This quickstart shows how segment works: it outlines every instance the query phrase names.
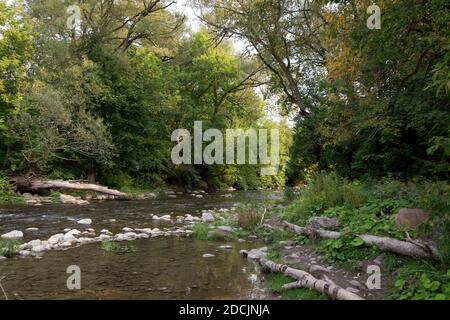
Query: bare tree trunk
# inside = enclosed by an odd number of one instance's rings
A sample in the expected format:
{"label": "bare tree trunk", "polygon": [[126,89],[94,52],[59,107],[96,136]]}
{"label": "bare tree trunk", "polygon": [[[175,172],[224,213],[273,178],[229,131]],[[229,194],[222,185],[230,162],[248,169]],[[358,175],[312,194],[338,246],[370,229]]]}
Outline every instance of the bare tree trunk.
{"label": "bare tree trunk", "polygon": [[88,172],[87,179],[90,184],[95,184],[96,182],[96,170],[94,166],[93,166],[89,168]]}
{"label": "bare tree trunk", "polygon": [[96,192],[115,196],[120,197],[124,197],[127,195],[122,192],[102,186],[94,184],[83,183],[77,182],[72,182],[60,180],[31,180],[28,187],[33,190],[44,189],[66,189],[81,190],[92,191]]}
{"label": "bare tree trunk", "polygon": [[334,283],[318,279],[307,272],[289,267],[286,265],[278,264],[270,260],[263,258],[259,258],[261,259],[253,260],[263,267],[273,272],[282,273],[297,280],[297,282],[283,286],[283,289],[300,288],[305,288],[317,291],[327,295],[336,300],[364,300],[363,298],[334,284]]}
{"label": "bare tree trunk", "polygon": [[[364,234],[355,236],[361,238],[366,246],[371,246],[373,245],[384,251],[389,251],[397,254],[422,258],[431,258],[436,260],[440,260],[440,256],[437,250],[434,246],[420,246],[414,243],[399,240],[392,238]],[[314,233],[323,238],[333,239],[337,239],[341,237],[341,233],[339,232],[302,227],[285,221],[281,221],[282,227],[278,228],[271,225],[265,224],[264,226],[273,229],[280,229],[289,231],[293,233],[304,235],[310,235]]]}

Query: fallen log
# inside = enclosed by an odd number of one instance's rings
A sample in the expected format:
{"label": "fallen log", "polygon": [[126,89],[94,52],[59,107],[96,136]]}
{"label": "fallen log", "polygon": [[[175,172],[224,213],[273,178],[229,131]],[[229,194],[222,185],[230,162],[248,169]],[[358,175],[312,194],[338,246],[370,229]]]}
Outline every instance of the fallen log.
{"label": "fallen log", "polygon": [[[387,251],[406,256],[411,256],[419,258],[429,258],[437,260],[440,260],[440,256],[436,247],[432,246],[417,245],[416,243],[398,240],[393,238],[363,234],[355,236],[360,237],[366,246],[375,246],[384,251]],[[285,221],[280,221],[282,227],[278,228],[268,224],[263,225],[268,228],[286,230],[296,234],[307,235],[314,233],[323,238],[334,239],[340,238],[343,235],[339,232],[302,227]]]}
{"label": "fallen log", "polygon": [[75,182],[66,181],[60,180],[30,180],[27,188],[31,190],[48,189],[65,189],[80,190],[91,191],[109,195],[116,196],[120,198],[123,198],[127,196],[127,194],[116,190],[107,188],[107,187],[94,184]]}
{"label": "fallen log", "polygon": [[276,273],[282,273],[297,280],[296,282],[283,286],[283,289],[301,288],[305,288],[318,291],[329,296],[333,299],[340,300],[364,300],[363,298],[334,284],[334,283],[318,279],[307,272],[292,268],[286,265],[278,264],[270,260],[263,258],[252,259],[264,268]]}

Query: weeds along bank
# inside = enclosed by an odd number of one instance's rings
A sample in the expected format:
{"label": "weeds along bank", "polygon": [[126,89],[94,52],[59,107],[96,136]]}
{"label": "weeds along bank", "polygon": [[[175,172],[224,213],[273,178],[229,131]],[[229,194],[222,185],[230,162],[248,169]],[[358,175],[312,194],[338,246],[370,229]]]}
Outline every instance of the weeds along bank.
{"label": "weeds along bank", "polygon": [[[401,240],[409,238],[436,243],[441,257],[441,261],[432,261],[401,257],[393,254],[383,254],[386,272],[394,275],[388,297],[398,299],[450,299],[450,185],[445,182],[433,182],[425,180],[415,180],[404,182],[389,179],[370,182],[349,181],[338,177],[334,174],[318,174],[308,183],[307,187],[301,189],[293,202],[281,214],[282,218],[299,225],[304,225],[313,217],[321,216],[338,219],[339,230],[345,235],[337,240],[329,240],[318,239],[317,250],[324,254],[329,262],[348,266],[355,265],[355,262],[377,256],[381,253],[379,249],[363,247],[359,238],[354,238],[355,234],[369,234],[390,237]],[[403,208],[422,209],[427,214],[420,217],[403,215],[399,211]]]}
{"label": "weeds along bank", "polygon": [[[211,231],[212,226],[204,223],[193,226],[194,235],[201,240],[220,240],[231,241],[251,235],[264,240],[267,246],[265,255],[267,259],[290,266],[302,263],[304,268],[321,269],[316,264],[331,266],[337,276],[345,274],[356,276],[367,277],[365,268],[374,262],[381,267],[382,289],[376,298],[393,299],[450,299],[450,221],[449,217],[450,187],[448,183],[423,180],[413,180],[406,182],[389,179],[378,181],[350,181],[340,178],[334,174],[321,173],[312,178],[305,187],[295,191],[290,190],[287,194],[290,200],[287,207],[258,204],[241,206],[229,219],[215,222],[235,228],[236,234]],[[440,256],[437,260],[416,258],[387,251],[374,245],[368,247],[358,235],[364,234],[383,237],[425,247],[436,246]],[[287,298],[308,299],[324,299],[324,295],[305,289],[284,290],[282,286],[294,281],[285,275],[272,273],[266,276],[268,289]],[[299,226],[307,226],[339,232],[341,236],[336,239],[322,238],[316,234],[302,235],[267,228],[269,223],[276,221],[288,221]],[[365,286],[365,279],[356,281]],[[359,288],[362,292],[368,288]],[[313,258],[305,260],[308,255]],[[294,251],[296,247],[301,251]]]}

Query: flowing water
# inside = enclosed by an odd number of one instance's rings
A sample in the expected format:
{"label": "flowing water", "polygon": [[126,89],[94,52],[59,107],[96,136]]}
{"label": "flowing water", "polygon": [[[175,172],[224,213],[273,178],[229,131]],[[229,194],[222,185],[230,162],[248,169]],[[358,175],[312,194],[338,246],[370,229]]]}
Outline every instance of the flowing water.
{"label": "flowing water", "polygon": [[[240,249],[252,249],[263,245],[250,239],[243,243],[236,242],[228,243],[212,241],[201,241],[193,238],[170,236],[136,240],[125,243],[134,247],[133,252],[123,253],[109,253],[101,250],[99,243],[90,244],[62,251],[46,251],[42,258],[28,257],[24,258],[18,257],[0,261],[0,275],[1,283],[9,299],[262,299],[270,297],[261,285],[258,269],[239,254]],[[24,242],[35,239],[47,240],[52,234],[61,233],[65,228],[78,229],[94,228],[98,234],[101,229],[107,229],[115,234],[121,232],[122,227],[141,228],[165,228],[172,223],[151,220],[153,214],[174,216],[189,214],[200,216],[202,210],[229,208],[237,204],[252,201],[274,201],[282,199],[279,192],[235,192],[232,198],[225,198],[218,194],[207,194],[202,200],[186,195],[175,198],[159,197],[153,200],[137,201],[116,201],[94,202],[86,206],[51,204],[40,206],[20,206],[0,208],[0,234],[15,230],[23,230],[25,235]],[[78,265],[81,270],[81,290],[72,291],[67,289],[66,281],[70,275],[65,272],[70,265]],[[83,227],[75,222],[85,217],[93,220],[92,226]],[[219,249],[224,244],[231,244],[233,249]],[[39,231],[25,232],[29,227],[37,227]],[[214,254],[212,258],[202,258],[205,253]],[[0,291],[0,300],[4,298]]]}

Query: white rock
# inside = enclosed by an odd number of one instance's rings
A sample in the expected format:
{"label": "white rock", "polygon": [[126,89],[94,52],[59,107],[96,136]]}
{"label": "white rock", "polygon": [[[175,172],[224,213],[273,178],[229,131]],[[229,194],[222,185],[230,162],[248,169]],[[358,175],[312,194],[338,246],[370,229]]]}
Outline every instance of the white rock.
{"label": "white rock", "polygon": [[164,233],[160,231],[156,232],[153,232],[151,236],[152,238],[155,237],[161,236],[165,234]]}
{"label": "white rock", "polygon": [[2,235],[1,238],[6,239],[20,239],[24,236],[22,231],[15,230],[10,232],[9,232]]}
{"label": "white rock", "polygon": [[160,219],[157,215],[153,215],[152,218],[154,220],[160,220]]}
{"label": "white rock", "polygon": [[112,236],[113,234],[113,233],[106,229],[104,229],[99,233],[103,234],[107,234],[105,235]]}
{"label": "white rock", "polygon": [[116,222],[116,219],[109,219],[109,222]]}
{"label": "white rock", "polygon": [[259,259],[264,257],[265,255],[266,254],[262,251],[258,249],[253,249],[248,252],[248,258],[254,260],[259,260]]}
{"label": "white rock", "polygon": [[82,233],[80,232],[82,231],[80,231],[76,229],[72,229],[67,232],[66,233],[66,234],[70,234],[76,236]]}
{"label": "white rock", "polygon": [[230,233],[234,232],[234,229],[232,227],[226,226],[219,226],[217,229],[221,231]]}
{"label": "white rock", "polygon": [[38,229],[40,228],[30,227],[32,228],[28,228],[24,231],[32,232],[40,230]]}
{"label": "white rock", "polygon": [[87,231],[91,233],[95,233],[95,229],[91,228],[87,229]]}
{"label": "white rock", "polygon": [[63,241],[66,242],[75,242],[76,240],[76,239],[73,234],[67,233],[66,233],[63,238]]}
{"label": "white rock", "polygon": [[230,245],[223,245],[218,247],[221,249],[232,249],[232,246]]}
{"label": "white rock", "polygon": [[205,254],[201,257],[206,258],[211,258],[216,256],[212,254],[207,254],[209,253]]}
{"label": "white rock", "polygon": [[101,234],[98,238],[99,241],[109,241],[113,238],[110,236],[105,234]]}
{"label": "white rock", "polygon": [[43,245],[39,245],[34,247],[30,250],[34,253],[40,253],[46,251],[46,247]]}
{"label": "white rock", "polygon": [[165,215],[161,217],[160,218],[160,219],[165,220],[171,220],[171,216],[169,215]]}
{"label": "white rock", "polygon": [[88,201],[79,199],[70,195],[60,194],[60,199],[61,203],[66,204],[85,205],[90,203]]}
{"label": "white rock", "polygon": [[64,247],[71,247],[73,243],[70,241],[66,241],[64,242],[59,246]]}
{"label": "white rock", "polygon": [[31,248],[36,247],[42,245],[44,245],[42,241],[38,239],[37,240],[33,240],[27,243],[30,247]]}
{"label": "white rock", "polygon": [[0,256],[0,262],[6,260],[7,258],[3,256]]}
{"label": "white rock", "polygon": [[124,241],[128,240],[127,236],[123,235],[125,234],[120,233],[118,235],[117,233],[114,237],[114,240],[119,241]]}
{"label": "white rock", "polygon": [[32,253],[28,250],[23,250],[19,251],[18,255],[22,257],[26,257],[30,255]]}
{"label": "white rock", "polygon": [[89,225],[92,224],[92,220],[90,219],[83,219],[76,222],[79,224],[85,225]]}
{"label": "white rock", "polygon": [[144,228],[142,229],[136,229],[137,233],[138,232],[144,233],[148,235],[152,233],[152,229],[150,228]]}
{"label": "white rock", "polygon": [[202,215],[202,221],[206,223],[213,222],[215,219],[212,213],[208,212],[204,212]]}
{"label": "white rock", "polygon": [[127,227],[125,227],[121,229],[125,232],[132,232],[134,229]]}
{"label": "white rock", "polygon": [[48,243],[52,245],[58,244],[58,243],[62,242],[64,238],[64,234],[56,234],[52,236],[48,239]]}
{"label": "white rock", "polygon": [[129,240],[133,240],[137,238],[137,234],[133,232],[126,232],[125,235],[128,239]]}
{"label": "white rock", "polygon": [[95,241],[94,239],[85,237],[82,237],[78,239],[78,242],[83,245],[86,244],[91,243]]}
{"label": "white rock", "polygon": [[140,239],[145,238],[149,238],[149,235],[145,233],[140,233],[142,234],[138,234],[137,237],[138,238]]}

